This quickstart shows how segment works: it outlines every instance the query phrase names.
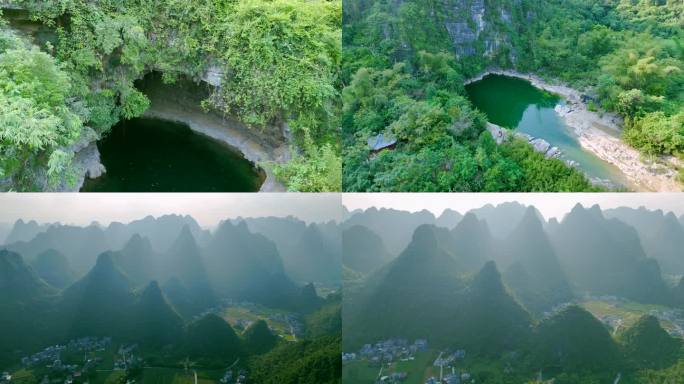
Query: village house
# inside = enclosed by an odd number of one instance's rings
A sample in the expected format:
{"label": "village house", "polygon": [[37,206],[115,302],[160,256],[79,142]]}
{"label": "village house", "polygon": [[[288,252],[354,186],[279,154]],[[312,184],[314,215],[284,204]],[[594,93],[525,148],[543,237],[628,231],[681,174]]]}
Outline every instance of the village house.
{"label": "village house", "polygon": [[343,362],[356,360],[356,353],[342,353],[342,360]]}
{"label": "village house", "polygon": [[67,348],[70,350],[91,352],[89,351],[103,351],[111,345],[112,339],[111,337],[95,338],[97,337],[85,337],[71,340],[67,343]]}
{"label": "village house", "polygon": [[8,384],[11,382],[12,378],[11,374],[8,372],[3,372],[1,376],[0,374],[0,384]]}
{"label": "village house", "polygon": [[389,338],[391,339],[381,340],[374,344],[364,344],[357,354],[351,354],[347,353],[342,355],[343,361],[353,360],[360,357],[368,360],[374,365],[379,365],[383,363],[390,363],[396,361],[411,361],[415,360],[414,353],[427,351],[427,341],[424,339],[419,339],[410,345],[408,340],[399,338]]}
{"label": "village house", "polygon": [[47,362],[53,362],[60,359],[61,353],[67,348],[62,345],[56,345],[54,346],[50,346],[41,351],[30,356],[24,357],[21,359],[21,363],[25,366],[30,366],[39,364]]}
{"label": "village house", "polygon": [[227,369],[223,376],[219,381],[220,383],[225,384],[230,383],[232,380],[233,374],[232,370],[228,369]]}
{"label": "village house", "polygon": [[247,382],[247,371],[243,370],[240,370],[238,373],[238,378],[237,376],[236,384],[246,384]]}
{"label": "village house", "polygon": [[396,147],[397,141],[391,134],[385,134],[381,133],[376,136],[370,137],[368,140],[368,146],[371,152],[371,156],[377,155],[380,152],[384,150],[388,150],[392,149]]}
{"label": "village house", "polygon": [[460,384],[461,380],[460,379],[460,375],[459,375],[455,373],[449,373],[443,377],[443,384]]}
{"label": "village house", "polygon": [[418,352],[423,352],[427,351],[428,347],[428,343],[426,339],[417,339],[414,343],[415,346]]}

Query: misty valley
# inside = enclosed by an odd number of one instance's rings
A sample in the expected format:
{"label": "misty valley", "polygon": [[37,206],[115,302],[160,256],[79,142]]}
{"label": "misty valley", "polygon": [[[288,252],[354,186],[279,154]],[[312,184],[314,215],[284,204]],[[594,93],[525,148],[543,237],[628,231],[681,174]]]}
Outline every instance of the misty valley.
{"label": "misty valley", "polygon": [[449,208],[439,215],[427,210],[413,212],[375,207],[346,211],[343,223],[343,383],[388,383],[427,384],[448,383],[674,383],[684,377],[684,278],[684,218],[667,211],[625,207],[606,209],[578,204],[563,217],[546,219],[537,208],[513,202],[470,209],[465,215]]}
{"label": "misty valley", "polygon": [[296,218],[259,217],[225,220],[210,230],[200,226],[192,216],[167,215],[157,217],[149,216],[126,223],[118,222],[81,226],[58,223],[44,224],[28,219],[18,220],[9,230],[0,253],[0,383],[339,383],[341,330],[341,234],[336,222],[307,223]]}

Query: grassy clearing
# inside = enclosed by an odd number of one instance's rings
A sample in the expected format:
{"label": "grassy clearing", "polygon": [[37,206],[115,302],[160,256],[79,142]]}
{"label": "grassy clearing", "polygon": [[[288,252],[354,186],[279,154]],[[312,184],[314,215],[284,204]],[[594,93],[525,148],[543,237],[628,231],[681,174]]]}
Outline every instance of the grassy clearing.
{"label": "grassy clearing", "polygon": [[[420,384],[424,383],[426,378],[439,373],[438,371],[433,373],[432,368],[432,363],[437,355],[436,351],[430,351],[423,353],[418,353],[414,361],[401,361],[395,362],[383,368],[382,373],[384,375],[390,374],[396,372],[407,372],[409,377],[402,383],[409,384]],[[373,383],[379,374],[380,366],[373,366],[366,361],[354,361],[343,364],[343,383],[356,384]]]}
{"label": "grassy clearing", "polygon": [[352,361],[344,364],[342,374],[344,384],[373,384],[379,372],[379,367],[370,366],[369,362],[363,361]]}
{"label": "grassy clearing", "polygon": [[[146,368],[143,372],[141,382],[145,384],[194,384],[194,375],[192,370],[189,370],[187,374],[184,369],[164,368]],[[223,373],[222,371],[210,370],[205,371],[201,370],[197,370],[198,380],[198,384],[214,384],[219,380]]]}
{"label": "grassy clearing", "polygon": [[285,315],[290,313],[286,311],[280,311],[268,308],[257,306],[253,308],[237,307],[229,307],[223,312],[222,317],[234,327],[240,319],[254,321],[263,320],[280,335],[287,341],[295,341],[290,332],[289,325],[283,322],[275,321],[269,318],[272,316],[279,313]]}
{"label": "grassy clearing", "polygon": [[[622,321],[619,327],[613,331],[618,332],[633,325],[639,318],[653,310],[661,311],[669,309],[665,306],[652,304],[645,304],[634,302],[610,302],[598,300],[588,300],[579,304],[595,316],[595,317],[600,318],[607,316],[612,316],[619,317]],[[674,326],[671,322],[665,321],[660,322],[666,330]]]}

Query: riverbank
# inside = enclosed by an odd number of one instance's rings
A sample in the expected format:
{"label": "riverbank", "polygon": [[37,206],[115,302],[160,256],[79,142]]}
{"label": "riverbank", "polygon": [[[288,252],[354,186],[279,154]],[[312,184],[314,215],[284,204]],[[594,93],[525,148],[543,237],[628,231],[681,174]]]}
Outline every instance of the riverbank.
{"label": "riverbank", "polygon": [[564,98],[567,103],[556,107],[556,111],[564,121],[573,131],[583,149],[594,154],[600,159],[616,166],[629,182],[628,187],[640,192],[646,191],[659,192],[678,192],[684,190],[682,184],[677,181],[677,172],[672,164],[677,164],[676,159],[665,158],[654,160],[644,159],[640,153],[621,140],[623,121],[618,115],[610,113],[601,113],[590,111],[587,104],[582,101],[582,92],[564,85],[550,83],[539,77],[510,70],[488,70],[477,76],[465,81],[465,85],[481,80],[490,73],[523,79],[528,81],[534,86],[545,91],[556,94]]}
{"label": "riverbank", "polygon": [[[264,179],[258,192],[286,192],[285,186],[277,180],[269,167],[263,167],[264,163],[283,162],[289,160],[289,152],[286,147],[270,148],[258,141],[242,128],[240,123],[211,113],[207,113],[185,109],[174,104],[157,99],[145,113],[144,117],[176,122],[189,126],[193,131],[226,144],[233,150],[240,153],[244,158],[257,165],[264,175]],[[101,163],[99,151],[95,140],[86,143],[77,149],[74,160],[75,167],[78,171],[76,186],[61,185],[57,188],[62,191],[77,192],[83,187],[86,178],[97,178],[107,171]]]}
{"label": "riverbank", "polygon": [[161,105],[156,105],[145,112],[144,117],[154,118],[186,124],[194,131],[227,144],[235,150],[240,152],[245,158],[255,164],[259,165],[265,174],[265,179],[258,192],[283,192],[287,189],[275,178],[271,168],[262,166],[263,163],[288,161],[289,153],[286,148],[278,148],[271,152],[260,144],[244,134],[241,130],[235,128],[232,121],[210,114],[197,114],[179,113],[176,109]]}
{"label": "riverbank", "polygon": [[260,137],[239,121],[211,112],[205,112],[200,106],[199,101],[185,94],[182,84],[171,85],[157,84],[150,87],[148,83],[143,90],[151,101],[150,108],[145,112],[144,117],[161,119],[186,124],[194,131],[224,143],[242,154],[246,159],[259,166],[265,174],[265,179],[258,192],[286,192],[286,187],[278,181],[270,168],[268,164],[288,162],[290,158],[290,152],[286,143],[268,142]]}

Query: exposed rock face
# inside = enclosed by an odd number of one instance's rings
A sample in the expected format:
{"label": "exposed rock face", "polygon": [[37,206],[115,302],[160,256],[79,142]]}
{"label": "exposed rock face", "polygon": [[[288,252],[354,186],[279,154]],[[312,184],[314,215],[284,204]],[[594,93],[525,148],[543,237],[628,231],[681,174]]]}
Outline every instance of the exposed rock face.
{"label": "exposed rock face", "polygon": [[509,131],[502,127],[492,123],[487,122],[487,129],[491,134],[497,144],[500,144],[504,142],[509,136]]}
{"label": "exposed rock face", "polygon": [[203,81],[215,87],[220,87],[222,83],[222,79],[224,76],[223,70],[217,65],[213,65],[208,67],[202,77],[202,81]]}
{"label": "exposed rock face", "polygon": [[100,160],[100,154],[96,142],[100,137],[93,129],[85,127],[78,141],[68,148],[69,151],[73,151],[75,154],[73,161],[74,167],[78,172],[76,185],[69,185],[63,182],[58,188],[59,191],[74,192],[78,192],[83,185],[86,177],[91,178],[95,178],[99,177],[107,171]]}
{"label": "exposed rock face", "polygon": [[452,5],[454,14],[462,13],[464,8],[469,16],[467,19],[450,19],[445,22],[445,26],[449,33],[456,52],[458,56],[466,55],[467,56],[474,55],[476,52],[474,44],[484,30],[486,23],[484,20],[485,8],[484,0],[476,0],[469,2],[459,2]]}
{"label": "exposed rock face", "polygon": [[489,58],[493,58],[499,55],[505,55],[508,61],[515,62],[517,54],[514,48],[510,49],[511,45],[507,30],[513,28],[515,17],[512,13],[513,9],[520,9],[520,0],[515,0],[497,5],[488,4],[483,0],[448,0],[446,6],[450,13],[443,24],[447,30],[457,57],[464,57],[478,55],[483,55]]}
{"label": "exposed rock face", "polygon": [[[384,22],[377,25],[377,30],[373,31],[396,43],[392,48],[395,60],[403,60],[425,48],[420,45],[428,44],[432,48],[438,47],[443,50],[450,49],[460,59],[477,59],[473,64],[480,65],[483,57],[500,65],[510,65],[518,62],[518,52],[525,52],[512,37],[523,33],[529,18],[533,16],[524,0],[440,0],[436,1],[414,0],[377,0],[375,1],[357,1],[351,6],[350,17],[361,17],[373,7],[377,7],[391,16]],[[421,15],[419,22],[429,24],[429,38],[427,44],[424,37],[416,37],[410,25],[415,24],[417,14]]]}
{"label": "exposed rock face", "polygon": [[[188,125],[192,130],[228,144],[244,155],[246,159],[257,165],[266,162],[284,163],[290,160],[289,141],[289,130],[286,126],[282,127],[268,127],[262,132],[248,127],[244,124],[228,116],[224,116],[214,111],[204,111],[201,106],[201,101],[209,95],[211,85],[197,84],[187,79],[182,79],[173,85],[166,85],[154,74],[150,74],[136,84],[146,94],[151,101],[151,106],[145,113],[146,117],[178,122]],[[266,179],[259,190],[263,192],[280,192],[285,191],[285,187],[276,179],[270,169],[264,169]],[[203,78],[204,83],[210,84],[211,77],[220,73],[214,71],[210,68]],[[215,71],[220,71],[219,67],[214,67]]]}
{"label": "exposed rock face", "polygon": [[[563,152],[557,147],[553,146],[547,141],[541,138],[536,138],[528,134],[520,132],[512,132],[515,136],[530,143],[535,151],[544,154],[546,158],[560,158]],[[500,144],[506,140],[511,135],[511,131],[492,123],[487,122],[487,129],[491,134],[495,141]]]}
{"label": "exposed rock face", "polygon": [[91,143],[89,146],[82,151],[77,154],[84,159],[83,166],[85,172],[85,176],[91,178],[96,178],[104,174],[106,170],[103,164],[100,163],[100,156],[99,151],[95,143]]}
{"label": "exposed rock face", "polygon": [[534,138],[530,143],[533,147],[536,152],[545,153],[551,148],[551,146],[546,140],[539,138]]}

